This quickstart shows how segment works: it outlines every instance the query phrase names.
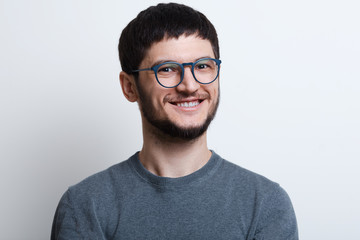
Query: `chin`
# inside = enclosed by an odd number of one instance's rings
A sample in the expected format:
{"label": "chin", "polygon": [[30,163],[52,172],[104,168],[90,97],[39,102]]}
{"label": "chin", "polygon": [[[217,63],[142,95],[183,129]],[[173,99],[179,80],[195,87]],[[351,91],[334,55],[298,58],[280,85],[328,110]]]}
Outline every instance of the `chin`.
{"label": "chin", "polygon": [[207,116],[193,116],[189,117],[181,117],[174,119],[168,118],[168,121],[180,128],[185,128],[183,129],[192,128],[196,128],[201,126],[205,124],[207,120]]}
{"label": "chin", "polygon": [[203,121],[199,124],[184,125],[184,124],[181,125],[174,122],[170,120],[148,119],[147,119],[149,123],[153,126],[155,131],[154,132],[155,134],[161,137],[183,140],[193,140],[197,139],[203,135],[206,132],[209,125],[212,119],[211,117]]}

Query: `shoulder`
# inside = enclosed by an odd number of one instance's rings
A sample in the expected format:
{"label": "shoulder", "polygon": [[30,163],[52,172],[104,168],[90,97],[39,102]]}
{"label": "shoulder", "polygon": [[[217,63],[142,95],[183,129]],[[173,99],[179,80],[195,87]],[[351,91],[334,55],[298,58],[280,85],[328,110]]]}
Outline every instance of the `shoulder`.
{"label": "shoulder", "polygon": [[114,165],[104,170],[94,174],[84,179],[78,183],[69,187],[64,196],[69,197],[67,198],[73,202],[93,201],[91,200],[111,198],[116,196],[113,196],[122,192],[128,186],[129,182],[133,181],[134,174],[131,167],[129,163],[132,157],[124,161]]}
{"label": "shoulder", "polygon": [[266,177],[237,165],[222,158],[222,163],[219,170],[216,181],[224,187],[229,189],[236,194],[238,198],[248,202],[262,208],[266,208],[268,209],[274,207],[274,204],[279,204],[284,206],[288,206],[291,210],[291,202],[289,197],[285,190],[278,183],[271,180]]}
{"label": "shoulder", "polygon": [[121,199],[128,190],[128,181],[133,181],[134,175],[129,164],[130,158],[129,159],[112,166],[107,169],[97,173],[68,188],[61,198],[57,207],[53,222],[52,231],[52,239],[91,239],[85,236],[91,236],[92,240],[95,235],[97,240],[103,237],[102,231],[108,226],[114,227],[115,219],[117,219],[117,211],[113,210],[121,208],[121,203],[117,200]]}
{"label": "shoulder", "polygon": [[236,198],[241,202],[240,205],[246,206],[246,209],[252,209],[251,213],[256,224],[252,226],[250,231],[253,236],[256,235],[256,239],[298,239],[297,224],[294,210],[290,198],[284,189],[277,183],[261,175],[241,167],[235,164],[223,159],[219,174],[226,182],[225,187],[230,188],[232,192],[235,192]]}
{"label": "shoulder", "polygon": [[219,156],[223,160],[220,169],[220,175],[228,181],[236,186],[244,188],[244,190],[249,190],[267,193],[271,192],[276,191],[280,188],[279,184],[271,180],[264,176],[244,168],[240,166],[225,159],[223,159]]}

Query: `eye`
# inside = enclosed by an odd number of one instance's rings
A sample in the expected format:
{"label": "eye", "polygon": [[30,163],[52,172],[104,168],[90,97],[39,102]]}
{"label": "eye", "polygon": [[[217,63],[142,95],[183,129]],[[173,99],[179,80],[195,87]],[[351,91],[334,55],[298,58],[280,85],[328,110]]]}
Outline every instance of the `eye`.
{"label": "eye", "polygon": [[167,66],[165,66],[160,68],[159,67],[158,72],[164,72],[165,73],[175,71],[175,69]]}
{"label": "eye", "polygon": [[205,60],[200,60],[200,61],[196,63],[195,68],[197,70],[201,70],[203,71],[208,70],[206,71],[210,70],[214,69],[214,68],[216,64],[213,60],[209,59],[203,59]]}
{"label": "eye", "polygon": [[205,69],[209,67],[209,65],[202,63],[200,63],[196,65],[196,68],[199,69]]}
{"label": "eye", "polygon": [[179,70],[180,66],[174,63],[166,63],[162,65],[161,65],[157,71],[158,74],[163,75],[167,75],[176,73],[182,70]]}

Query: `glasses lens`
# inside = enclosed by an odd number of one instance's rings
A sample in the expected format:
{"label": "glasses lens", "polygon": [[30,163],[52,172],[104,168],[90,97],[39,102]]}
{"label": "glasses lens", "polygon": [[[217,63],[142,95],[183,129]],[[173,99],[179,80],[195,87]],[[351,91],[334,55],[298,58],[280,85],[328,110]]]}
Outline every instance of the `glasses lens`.
{"label": "glasses lens", "polygon": [[172,63],[165,63],[160,66],[157,71],[157,78],[160,84],[166,87],[173,87],[177,85],[178,85],[181,80],[182,69],[180,64],[178,63],[174,63],[170,62]]}
{"label": "glasses lens", "polygon": [[201,59],[195,63],[194,68],[194,73],[196,80],[200,82],[205,84],[209,83],[213,81],[217,78],[218,74],[218,66],[216,62],[212,59]]}

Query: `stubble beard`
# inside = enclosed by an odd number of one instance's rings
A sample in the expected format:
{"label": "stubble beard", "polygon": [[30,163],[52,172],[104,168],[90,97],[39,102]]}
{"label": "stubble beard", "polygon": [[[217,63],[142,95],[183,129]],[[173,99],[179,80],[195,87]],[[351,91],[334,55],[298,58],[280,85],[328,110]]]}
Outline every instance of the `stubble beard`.
{"label": "stubble beard", "polygon": [[204,134],[207,130],[210,124],[214,118],[216,114],[219,105],[220,95],[220,89],[218,89],[218,94],[215,105],[209,111],[208,115],[206,119],[202,124],[197,126],[185,127],[179,126],[175,123],[168,119],[160,119],[156,117],[156,113],[151,101],[150,96],[147,95],[140,86],[137,86],[138,91],[141,104],[139,104],[140,109],[144,118],[153,126],[155,130],[160,130],[152,132],[159,137],[165,138],[169,138],[175,140],[184,140],[188,141],[195,140]]}

